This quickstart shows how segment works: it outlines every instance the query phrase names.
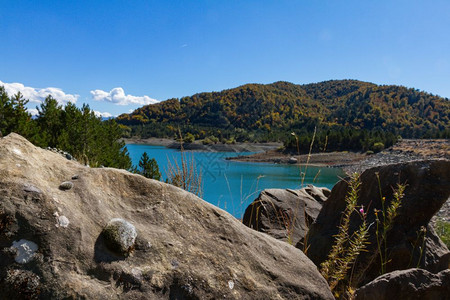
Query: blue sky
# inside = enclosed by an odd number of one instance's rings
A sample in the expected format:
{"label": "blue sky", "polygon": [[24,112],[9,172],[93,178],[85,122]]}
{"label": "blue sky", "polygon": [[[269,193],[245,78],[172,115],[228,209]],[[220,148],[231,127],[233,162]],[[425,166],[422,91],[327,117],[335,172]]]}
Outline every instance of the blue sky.
{"label": "blue sky", "polygon": [[192,95],[199,92],[218,91],[249,83],[269,83],[282,80],[300,84],[336,79],[355,79],[382,84],[396,84],[412,87],[450,98],[450,1],[360,1],[266,1],[262,0],[231,1],[40,1],[0,0],[0,85],[5,85],[10,92],[21,90],[30,100],[30,108],[35,107],[49,92],[62,103],[75,100],[78,106],[87,102],[96,111],[116,115],[158,100]]}

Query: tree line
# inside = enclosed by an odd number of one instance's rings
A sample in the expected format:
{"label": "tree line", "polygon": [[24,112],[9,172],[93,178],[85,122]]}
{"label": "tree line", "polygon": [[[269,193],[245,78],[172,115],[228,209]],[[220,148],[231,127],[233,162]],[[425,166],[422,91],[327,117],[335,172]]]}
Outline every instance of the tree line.
{"label": "tree line", "polygon": [[10,98],[4,88],[0,86],[0,132],[4,135],[14,132],[20,134],[36,145],[44,148],[49,147],[61,149],[69,153],[79,161],[94,167],[102,166],[129,169],[133,166],[122,138],[122,130],[115,120],[108,120],[102,121],[100,117],[95,116],[94,112],[85,103],[80,109],[70,102],[63,108],[50,94],[37,108],[38,114],[33,118],[26,108],[27,101],[20,92]]}

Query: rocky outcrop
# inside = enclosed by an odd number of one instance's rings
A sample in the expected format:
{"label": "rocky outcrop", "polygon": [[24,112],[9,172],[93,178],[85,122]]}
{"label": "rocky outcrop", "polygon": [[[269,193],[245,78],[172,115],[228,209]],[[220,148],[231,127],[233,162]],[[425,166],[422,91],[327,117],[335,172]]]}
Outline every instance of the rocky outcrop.
{"label": "rocky outcrop", "polygon": [[295,245],[299,243],[303,246],[304,239],[309,227],[318,215],[323,203],[330,194],[330,190],[326,188],[318,188],[310,185],[307,187],[299,190],[283,189],[267,189],[261,192],[257,199],[250,204],[245,211],[243,218],[243,223],[247,226],[258,231],[263,232],[275,238]]}
{"label": "rocky outcrop", "polygon": [[[359,286],[372,280],[380,274],[380,261],[377,250],[376,227],[374,209],[381,210],[382,206],[380,194],[384,196],[386,200],[385,206],[388,207],[393,197],[393,188],[398,182],[407,184],[405,194],[393,224],[393,228],[387,233],[387,244],[381,247],[386,247],[388,256],[386,267],[386,272],[405,269],[416,266],[435,273],[449,267],[450,253],[448,249],[436,235],[429,222],[432,217],[448,199],[450,194],[450,160],[426,160],[390,165],[366,170],[361,176],[362,183],[358,205],[363,205],[367,214],[367,222],[370,226],[370,234],[366,252],[361,253],[353,271],[355,281],[359,282]],[[344,181],[340,181],[332,190],[331,195],[325,203],[316,220],[312,225],[308,234],[309,249],[308,255],[318,266],[326,259],[334,241],[345,205],[345,197],[348,191],[348,184]],[[352,217],[349,232],[353,233],[361,222],[361,218],[356,212]]]}
{"label": "rocky outcrop", "polygon": [[[35,147],[20,136],[12,134],[0,140],[0,299],[11,299],[188,299],[333,299],[326,282],[319,274],[315,265],[298,249],[245,226],[226,212],[211,205],[192,194],[170,185],[121,170],[106,168],[95,169],[84,166],[50,151]],[[68,190],[58,188],[61,183],[70,180],[74,185]]]}
{"label": "rocky outcrop", "polygon": [[365,285],[357,290],[355,296],[355,300],[389,300],[394,299],[411,300],[415,299],[420,300],[450,300],[450,269],[442,271],[438,274],[434,274],[422,269],[410,269],[405,270],[391,272],[377,278],[373,281]]}

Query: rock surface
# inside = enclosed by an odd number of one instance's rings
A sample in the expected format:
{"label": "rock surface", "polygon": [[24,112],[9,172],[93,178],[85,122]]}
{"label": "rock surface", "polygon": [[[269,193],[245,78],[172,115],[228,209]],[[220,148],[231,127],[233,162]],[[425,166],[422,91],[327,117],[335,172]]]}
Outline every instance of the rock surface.
{"label": "rock surface", "polygon": [[[106,168],[97,169],[86,167],[52,152],[34,146],[18,135],[12,134],[0,140],[0,298],[83,299],[307,299],[333,299],[326,282],[318,272],[316,266],[298,249],[245,226],[229,214],[207,203],[194,195],[172,186],[121,170]],[[114,253],[105,245],[101,231],[112,218],[121,218],[130,222],[136,227],[137,235],[133,251],[126,257]],[[15,262],[15,251],[11,250],[12,243],[22,239],[35,243],[39,247],[31,261],[21,264]],[[69,180],[75,174],[79,175],[71,190],[62,191],[58,188],[61,182]],[[58,226],[59,215],[67,217],[66,227]]]}
{"label": "rock surface", "polygon": [[355,296],[355,300],[384,300],[401,299],[410,300],[414,299],[421,300],[450,300],[450,269],[442,271],[438,274],[434,274],[422,269],[410,269],[405,270],[391,272],[377,278],[373,281],[365,285],[357,290]]}
{"label": "rock surface", "polygon": [[[375,231],[376,227],[374,208],[382,210],[380,193],[386,197],[386,207],[391,203],[394,188],[398,182],[407,184],[404,198],[398,211],[399,214],[394,221],[393,228],[387,233],[387,251],[388,255],[387,272],[418,266],[435,273],[448,268],[450,260],[450,253],[448,249],[436,235],[429,222],[432,217],[450,197],[450,160],[426,160],[390,165],[366,170],[361,176],[362,183],[358,205],[362,205],[366,208],[368,224],[372,224],[370,228],[368,251],[361,254],[354,270],[354,278],[360,286],[376,278],[380,273],[380,259],[378,255]],[[331,195],[325,203],[316,220],[311,226],[308,236],[309,247],[308,255],[318,266],[326,259],[334,241],[344,208],[348,185],[345,181],[340,181],[332,190]],[[361,222],[361,217],[354,212],[350,226],[350,233],[354,232]],[[423,228],[427,229],[424,242],[423,240]],[[376,174],[379,174],[380,182],[379,186]]]}
{"label": "rock surface", "polygon": [[267,189],[261,192],[257,199],[250,204],[245,211],[243,218],[243,224],[253,229],[267,234],[275,238],[295,245],[298,243],[303,244],[309,225],[313,223],[319,213],[323,203],[330,194],[330,190],[326,188],[318,188],[311,185],[307,187],[299,190],[283,189]]}

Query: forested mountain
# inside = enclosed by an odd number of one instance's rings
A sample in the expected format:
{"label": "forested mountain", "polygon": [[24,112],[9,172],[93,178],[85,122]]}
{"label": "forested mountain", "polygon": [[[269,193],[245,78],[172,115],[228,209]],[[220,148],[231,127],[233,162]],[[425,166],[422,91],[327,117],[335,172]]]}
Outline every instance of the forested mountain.
{"label": "forested mountain", "polygon": [[204,138],[209,135],[221,135],[221,139],[262,140],[286,140],[286,134],[292,131],[303,132],[311,132],[316,128],[324,135],[331,135],[337,131],[344,136],[346,131],[384,134],[390,134],[407,138],[439,137],[450,138],[450,103],[449,99],[401,86],[380,86],[375,84],[353,80],[334,80],[312,84],[298,85],[286,82],[276,82],[272,84],[249,84],[219,92],[201,93],[179,99],[172,99],[142,107],[129,114],[119,115],[118,122],[131,128],[131,135],[138,135],[142,137],[155,136],[172,136],[176,128],[180,127],[184,134],[191,133],[197,138]]}

